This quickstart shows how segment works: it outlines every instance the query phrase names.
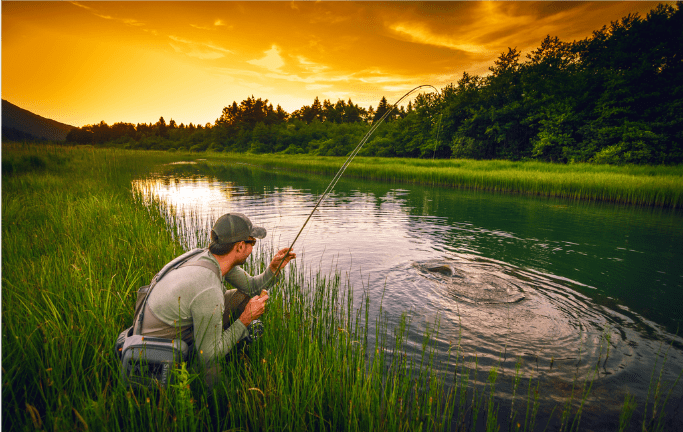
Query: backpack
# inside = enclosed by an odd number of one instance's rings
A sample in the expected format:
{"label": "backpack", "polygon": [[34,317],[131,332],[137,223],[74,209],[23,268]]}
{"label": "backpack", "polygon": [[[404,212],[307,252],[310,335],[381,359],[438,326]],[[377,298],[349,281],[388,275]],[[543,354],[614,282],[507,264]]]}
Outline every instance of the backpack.
{"label": "backpack", "polygon": [[121,367],[120,371],[121,381],[124,385],[136,388],[167,388],[173,381],[172,369],[176,368],[179,363],[188,361],[190,353],[190,348],[187,343],[180,338],[169,339],[141,335],[145,306],[151,292],[158,282],[170,272],[184,266],[200,266],[212,270],[221,278],[220,269],[208,262],[187,261],[207,249],[196,248],[179,256],[167,264],[155,275],[150,284],[138,288],[133,325],[120,333],[115,344],[115,354],[121,361]]}

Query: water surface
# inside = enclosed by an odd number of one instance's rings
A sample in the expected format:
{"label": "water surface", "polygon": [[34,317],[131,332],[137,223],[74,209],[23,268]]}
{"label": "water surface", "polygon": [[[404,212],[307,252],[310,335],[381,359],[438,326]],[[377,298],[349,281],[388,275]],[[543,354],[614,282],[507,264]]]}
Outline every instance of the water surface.
{"label": "water surface", "polygon": [[[443,353],[457,346],[469,362],[476,360],[483,372],[497,365],[504,375],[512,373],[519,358],[524,376],[540,378],[543,398],[549,406],[568,397],[576,380],[582,383],[600,365],[582,424],[594,428],[613,428],[626,393],[635,394],[644,406],[652,372],[662,370],[663,381],[672,383],[683,367],[683,340],[675,334],[683,319],[683,211],[402,185],[342,179],[308,224],[295,246],[300,264],[312,270],[339,271],[357,289],[370,295],[372,313],[378,313],[380,304],[389,324],[396,324],[404,312],[411,321],[408,350],[417,354],[421,349],[423,329],[438,325],[438,335],[434,336]],[[211,167],[199,165],[174,165],[161,168],[158,173],[136,182],[136,187],[167,202],[205,229],[224,212],[242,212],[269,231],[266,242],[276,249],[289,246],[330,179],[294,173],[270,172],[247,166]],[[683,426],[683,408],[674,409],[683,392],[681,383],[674,393],[669,424]],[[503,382],[497,389],[503,400],[510,389]]]}

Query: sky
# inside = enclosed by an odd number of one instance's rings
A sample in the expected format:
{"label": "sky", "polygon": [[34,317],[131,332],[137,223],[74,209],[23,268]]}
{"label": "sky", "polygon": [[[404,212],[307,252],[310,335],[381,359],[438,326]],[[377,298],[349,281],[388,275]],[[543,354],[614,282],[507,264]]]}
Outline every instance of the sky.
{"label": "sky", "polygon": [[659,2],[445,2],[326,2],[134,2],[2,1],[2,98],[33,113],[78,127],[99,122],[155,123],[161,117],[178,123],[213,124],[225,107],[253,95],[291,112],[320,99],[352,101],[364,107],[375,106],[384,95],[391,104],[415,86],[428,84],[440,89],[461,79],[463,72],[484,76],[497,57],[511,47],[522,51],[522,59],[548,35],[570,42],[591,36],[592,32],[631,13],[647,14]]}

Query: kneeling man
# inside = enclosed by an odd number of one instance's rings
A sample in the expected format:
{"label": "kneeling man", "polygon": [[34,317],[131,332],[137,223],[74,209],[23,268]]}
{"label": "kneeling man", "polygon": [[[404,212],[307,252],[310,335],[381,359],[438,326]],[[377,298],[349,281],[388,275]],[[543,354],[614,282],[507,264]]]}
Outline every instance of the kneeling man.
{"label": "kneeling man", "polygon": [[[144,320],[142,324],[142,334],[173,339],[180,335],[185,342],[192,346],[204,364],[215,372],[210,374],[215,379],[217,370],[214,366],[241,340],[248,335],[247,327],[264,313],[268,295],[259,296],[260,291],[269,287],[276,275],[296,255],[287,248],[278,251],[265,271],[260,275],[253,277],[249,275],[239,266],[245,263],[258,239],[266,237],[266,230],[261,227],[255,227],[245,215],[238,213],[229,213],[220,217],[213,226],[211,233],[211,242],[207,250],[198,254],[160,280],[150,294],[144,313]],[[226,291],[224,280],[235,288]]]}

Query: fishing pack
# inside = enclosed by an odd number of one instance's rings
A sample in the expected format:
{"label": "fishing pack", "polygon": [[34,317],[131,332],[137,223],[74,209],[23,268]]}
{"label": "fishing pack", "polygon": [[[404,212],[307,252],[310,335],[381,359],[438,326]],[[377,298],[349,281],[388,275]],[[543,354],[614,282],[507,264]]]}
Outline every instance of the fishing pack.
{"label": "fishing pack", "polygon": [[137,388],[167,388],[173,381],[172,369],[176,368],[182,362],[187,362],[189,358],[191,347],[179,337],[173,339],[145,336],[141,335],[145,308],[149,295],[158,282],[170,272],[184,266],[201,266],[216,272],[220,279],[220,270],[214,265],[205,261],[188,261],[206,249],[197,248],[185,253],[168,263],[155,275],[150,284],[142,287],[137,291],[137,295],[133,325],[120,333],[115,344],[115,353],[121,361],[120,377],[123,384],[128,387]]}

